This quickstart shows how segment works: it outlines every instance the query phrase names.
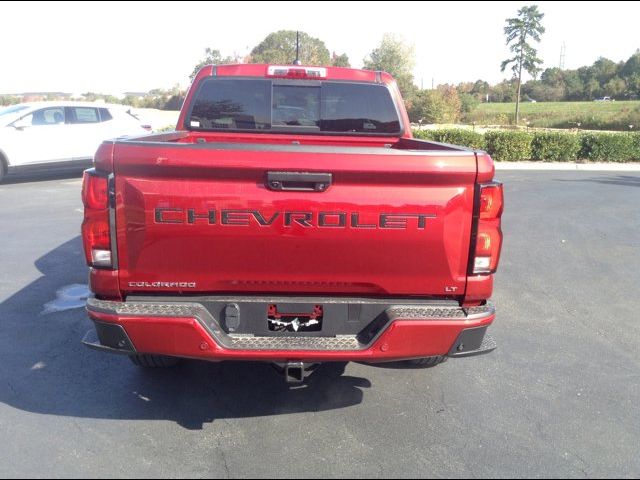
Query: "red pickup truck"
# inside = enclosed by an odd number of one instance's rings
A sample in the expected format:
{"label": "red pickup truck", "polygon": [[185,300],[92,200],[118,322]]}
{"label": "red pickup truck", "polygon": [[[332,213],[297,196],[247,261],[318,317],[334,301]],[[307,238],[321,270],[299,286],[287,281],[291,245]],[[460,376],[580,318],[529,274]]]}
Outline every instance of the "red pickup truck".
{"label": "red pickup truck", "polygon": [[264,65],[220,65],[203,67],[191,85],[174,132],[104,142],[98,149],[93,168],[84,173],[82,196],[85,208],[82,234],[93,294],[86,306],[95,326],[83,340],[91,348],[128,355],[136,364],[147,367],[171,366],[180,358],[265,361],[280,365],[289,381],[302,381],[317,363],[331,361],[387,362],[404,360],[414,365],[432,366],[448,358],[489,352],[496,346],[486,331],[496,313],[489,301],[501,247],[502,185],[494,180],[494,163],[485,152],[414,139],[397,85],[388,73],[355,69]]}

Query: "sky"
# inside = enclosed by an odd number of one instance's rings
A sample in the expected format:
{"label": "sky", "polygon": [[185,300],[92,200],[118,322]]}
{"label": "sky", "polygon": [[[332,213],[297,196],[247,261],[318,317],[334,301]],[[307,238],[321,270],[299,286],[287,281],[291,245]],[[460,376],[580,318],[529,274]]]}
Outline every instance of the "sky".
{"label": "sky", "polygon": [[[519,8],[533,2],[385,2],[159,2],[2,2],[0,6],[0,93],[16,93],[29,91],[96,92],[118,94],[127,91],[147,91],[154,88],[168,88],[176,84],[187,87],[193,67],[203,58],[206,46],[219,50],[224,54],[245,55],[271,32],[283,29],[304,31],[324,41],[331,52],[347,53],[353,67],[361,67],[365,56],[379,44],[384,32],[395,33],[414,46],[416,55],[415,83],[428,89],[432,84],[451,83],[481,79],[494,83],[506,78],[499,68],[502,60],[509,57],[503,31],[506,18],[515,16]],[[535,2],[545,15],[543,22],[546,32],[537,46],[545,67],[559,66],[561,45],[566,44],[565,69],[591,65],[600,55],[616,61],[625,60],[640,47],[637,20],[640,16],[640,2],[542,2]]]}

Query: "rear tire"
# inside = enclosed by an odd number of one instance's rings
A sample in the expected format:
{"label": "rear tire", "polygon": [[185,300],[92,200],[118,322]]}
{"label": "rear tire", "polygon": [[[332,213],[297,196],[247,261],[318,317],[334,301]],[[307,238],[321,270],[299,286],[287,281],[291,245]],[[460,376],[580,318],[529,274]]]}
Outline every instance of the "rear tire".
{"label": "rear tire", "polygon": [[420,368],[429,368],[434,367],[447,360],[447,356],[435,356],[429,357],[408,360],[403,363],[409,367]]}
{"label": "rear tire", "polygon": [[129,357],[132,362],[137,366],[145,368],[168,368],[176,366],[180,362],[180,358],[159,355],[143,354],[136,355],[130,355]]}

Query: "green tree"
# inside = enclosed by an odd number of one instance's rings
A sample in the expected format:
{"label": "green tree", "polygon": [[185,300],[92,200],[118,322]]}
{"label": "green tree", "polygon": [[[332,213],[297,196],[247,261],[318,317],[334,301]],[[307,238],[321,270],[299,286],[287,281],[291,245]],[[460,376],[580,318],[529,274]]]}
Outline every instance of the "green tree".
{"label": "green tree", "polygon": [[640,72],[627,78],[627,95],[631,98],[637,98],[640,94]]}
{"label": "green tree", "polygon": [[181,109],[183,103],[185,98],[184,94],[182,95],[173,95],[169,97],[161,108],[164,110],[170,110],[177,111]]}
{"label": "green tree", "polygon": [[545,30],[541,23],[544,14],[538,11],[537,5],[532,5],[523,7],[519,10],[516,18],[511,18],[506,20],[507,25],[503,28],[506,36],[506,43],[510,46],[510,50],[515,56],[502,62],[501,67],[502,73],[510,65],[512,65],[512,70],[515,78],[517,78],[517,87],[515,120],[516,126],[519,121],[519,112],[522,77],[523,70],[535,77],[540,70],[539,66],[543,61],[537,57],[537,51],[527,42],[532,39],[539,43],[541,34],[545,33]]}
{"label": "green tree", "polygon": [[474,84],[473,82],[461,82],[455,86],[459,94],[471,94]]}
{"label": "green tree", "polygon": [[596,78],[589,78],[584,84],[584,96],[588,99],[592,99],[601,96],[601,88],[599,83]]}
{"label": "green tree", "polygon": [[477,97],[469,93],[459,93],[459,95],[461,106],[461,112],[465,115],[473,112],[479,105],[480,101]]}
{"label": "green tree", "polygon": [[618,65],[613,61],[603,57],[599,57],[594,63],[591,68],[591,72],[599,82],[600,86],[604,86],[608,82],[614,77],[615,77],[618,71]]}
{"label": "green tree", "polygon": [[509,103],[515,101],[516,91],[515,86],[515,82],[512,78],[512,80],[505,80],[491,87],[489,91],[489,98],[491,102],[502,102]]}
{"label": "green tree", "polygon": [[565,82],[565,95],[564,100],[579,100],[583,98],[584,85],[582,81],[580,76],[576,70],[569,70],[565,72],[564,80]]}
{"label": "green tree", "polygon": [[620,70],[620,74],[624,77],[631,77],[634,75],[640,75],[640,49],[628,58],[630,59],[626,61],[624,65]]}
{"label": "green tree", "polygon": [[640,48],[626,61],[620,70],[620,76],[626,81],[627,89],[626,94],[632,98],[634,98],[640,95]]}
{"label": "green tree", "polygon": [[401,92],[405,100],[410,100],[412,96],[417,90],[413,81],[414,79],[412,71],[415,64],[415,54],[414,47],[406,44],[401,38],[397,37],[392,34],[384,34],[380,45],[369,54],[364,60],[364,68],[370,70],[379,70],[384,71],[392,75],[396,81]]}
{"label": "green tree", "polygon": [[473,87],[470,93],[472,94],[482,102],[486,101],[487,94],[488,96],[491,88],[488,82],[481,80],[477,80],[473,85]]}
{"label": "green tree", "polygon": [[135,108],[140,108],[142,104],[142,101],[138,98],[134,96],[130,95],[127,95],[121,102],[125,105],[129,105]]}
{"label": "green tree", "polygon": [[432,124],[453,123],[457,122],[460,118],[462,110],[462,102],[455,87],[448,85],[440,85],[437,89],[429,90],[420,90],[416,91],[412,99],[408,113],[412,122]]}
{"label": "green tree", "polygon": [[337,55],[334,53],[331,60],[331,65],[337,67],[344,67],[348,68],[351,67],[349,60],[349,59],[346,53],[340,54],[342,55]]}
{"label": "green tree", "polygon": [[6,106],[20,103],[20,98],[12,96],[6,95],[1,95],[0,98],[0,106]]}
{"label": "green tree", "polygon": [[540,101],[559,101],[564,98],[566,89],[565,78],[565,71],[556,67],[545,69],[540,76],[540,80],[532,80],[522,85],[522,93],[530,98]]}
{"label": "green tree", "polygon": [[[250,52],[251,63],[281,64],[286,65],[291,64],[296,58],[296,31],[288,30],[282,30],[271,33]],[[300,59],[302,64],[307,65],[326,66],[331,65],[330,53],[325,44],[322,40],[312,37],[304,32],[299,32],[299,41]]]}
{"label": "green tree", "polygon": [[554,87],[562,86],[564,83],[564,71],[556,67],[548,68],[543,71],[540,77],[540,81],[547,85]]}
{"label": "green tree", "polygon": [[194,68],[192,72],[189,77],[192,82],[199,70],[203,67],[207,65],[213,65],[222,64],[237,63],[239,60],[239,58],[230,56],[223,57],[220,51],[216,49],[206,48],[205,51],[205,58],[198,63]]}
{"label": "green tree", "polygon": [[609,96],[618,98],[623,96],[627,89],[627,85],[624,79],[619,77],[615,76],[608,81],[603,87],[603,91]]}

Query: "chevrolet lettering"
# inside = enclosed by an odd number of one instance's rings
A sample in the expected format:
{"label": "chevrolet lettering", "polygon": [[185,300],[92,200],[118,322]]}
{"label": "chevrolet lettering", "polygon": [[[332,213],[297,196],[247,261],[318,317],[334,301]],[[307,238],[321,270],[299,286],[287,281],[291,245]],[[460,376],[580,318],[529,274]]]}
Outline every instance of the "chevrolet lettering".
{"label": "chevrolet lettering", "polygon": [[307,227],[316,227],[370,229],[405,229],[409,228],[426,229],[427,219],[435,218],[436,214],[418,213],[381,213],[369,219],[357,212],[306,212],[298,211],[272,212],[265,214],[257,210],[231,210],[225,209],[218,211],[214,209],[202,213],[194,209],[189,209],[158,207],[154,209],[154,218],[156,223],[175,224],[194,224],[199,222],[211,225],[223,225],[248,226],[252,223],[264,227],[278,224],[288,227],[296,226]]}

